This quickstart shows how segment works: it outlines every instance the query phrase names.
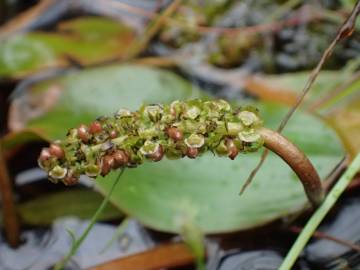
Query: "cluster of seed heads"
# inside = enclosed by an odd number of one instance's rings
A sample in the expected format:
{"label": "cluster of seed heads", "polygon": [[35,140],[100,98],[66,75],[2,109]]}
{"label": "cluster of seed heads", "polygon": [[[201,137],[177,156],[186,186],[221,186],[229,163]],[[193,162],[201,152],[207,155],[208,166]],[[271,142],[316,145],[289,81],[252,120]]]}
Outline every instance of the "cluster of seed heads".
{"label": "cluster of seed heads", "polygon": [[111,117],[100,117],[88,126],[84,125],[69,130],[66,139],[52,143],[49,147],[42,150],[38,160],[39,166],[48,172],[49,179],[54,182],[61,181],[67,185],[76,184],[81,174],[85,174],[90,177],[95,178],[99,175],[105,176],[112,170],[122,167],[135,167],[141,164],[146,160],[159,161],[165,156],[170,159],[175,159],[186,157],[193,159],[197,157],[208,150],[220,156],[227,156],[231,159],[235,158],[239,152],[246,153],[255,151],[262,146],[263,140],[258,131],[262,124],[256,109],[252,107],[240,108],[233,108],[224,100],[205,101],[198,99],[187,101],[174,101],[170,105],[154,104],[142,106],[138,111],[132,112],[122,108]]}

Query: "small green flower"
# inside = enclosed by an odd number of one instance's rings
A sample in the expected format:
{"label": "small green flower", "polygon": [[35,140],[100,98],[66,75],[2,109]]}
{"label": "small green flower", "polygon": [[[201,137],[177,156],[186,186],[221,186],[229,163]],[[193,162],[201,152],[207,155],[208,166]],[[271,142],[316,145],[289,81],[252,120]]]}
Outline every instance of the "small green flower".
{"label": "small green flower", "polygon": [[67,170],[66,168],[63,168],[58,165],[57,165],[49,172],[49,176],[53,179],[59,180],[64,178],[66,176]]}
{"label": "small green flower", "polygon": [[248,111],[242,111],[238,113],[238,116],[242,123],[246,126],[250,126],[255,124],[259,122],[259,118],[255,113]]}
{"label": "small green flower", "polygon": [[184,118],[189,119],[195,120],[200,114],[201,111],[200,110],[197,106],[188,106],[185,111],[184,116]]}
{"label": "small green flower", "polygon": [[179,118],[180,115],[184,112],[185,108],[185,103],[182,102],[178,100],[173,101],[170,105],[170,113],[174,116],[176,117],[174,118]]}
{"label": "small green flower", "polygon": [[221,141],[218,146],[217,146],[215,150],[216,150],[216,153],[220,156],[224,156],[228,154],[228,148],[227,148],[225,140],[221,140]]}
{"label": "small green flower", "polygon": [[94,164],[90,164],[88,165],[87,165],[85,169],[85,173],[87,176],[95,178],[96,177],[100,174],[100,167],[98,165]]}
{"label": "small green flower", "polygon": [[159,149],[160,145],[159,143],[148,140],[146,141],[145,141],[144,145],[140,148],[140,152],[145,156],[149,156],[155,154]]}
{"label": "small green flower", "polygon": [[231,107],[229,103],[226,101],[222,99],[214,101],[217,106],[219,110],[219,111],[223,112],[227,112],[231,111]]}
{"label": "small green flower", "polygon": [[261,137],[262,136],[253,129],[249,129],[251,130],[245,130],[240,132],[238,135],[241,141],[248,143],[252,143],[260,141]]}
{"label": "small green flower", "polygon": [[153,122],[156,122],[160,120],[163,114],[163,110],[162,106],[158,105],[159,104],[155,104],[153,105],[149,105],[144,107],[143,111],[143,115],[144,117],[149,119]]}
{"label": "small green flower", "polygon": [[127,109],[122,108],[118,110],[115,114],[115,118],[119,119],[121,118],[128,117],[129,117],[133,114]]}
{"label": "small green flower", "polygon": [[184,140],[185,144],[189,147],[195,148],[199,148],[203,146],[205,142],[205,139],[203,135],[199,134],[192,134],[187,138]]}

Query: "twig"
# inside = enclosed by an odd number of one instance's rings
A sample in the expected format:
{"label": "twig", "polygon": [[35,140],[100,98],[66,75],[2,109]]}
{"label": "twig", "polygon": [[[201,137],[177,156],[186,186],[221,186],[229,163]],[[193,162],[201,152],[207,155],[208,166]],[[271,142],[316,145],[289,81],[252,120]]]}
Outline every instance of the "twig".
{"label": "twig", "polygon": [[73,244],[70,250],[66,256],[65,258],[55,265],[54,270],[60,270],[64,269],[64,268],[71,258],[77,251],[80,246],[87,236],[103,211],[107,205],[110,198],[125,169],[123,167],[113,184],[109,192],[106,196],[97,210],[91,219],[90,223],[82,234]]}
{"label": "twig", "polygon": [[[335,38],[324,52],[318,64],[313,70],[310,75],[308,80],[303,89],[302,93],[298,96],[295,104],[289,111],[280,124],[277,130],[280,134],[294,113],[298,108],[306,95],[310,90],[318,75],[323,65],[327,59],[333,51],[337,43],[341,40],[349,36],[353,33],[356,21],[356,19],[360,12],[360,0],[358,1],[355,6],[350,15],[341,27],[337,34]],[[250,174],[248,178],[245,182],[240,191],[240,194],[242,194],[246,188],[252,181],[256,174],[259,170],[264,162],[268,154],[268,150],[265,150],[262,155],[260,160],[258,164],[255,168]]]}
{"label": "twig", "polygon": [[163,25],[168,17],[170,17],[176,10],[180,4],[182,0],[174,0],[165,10],[165,11],[152,21],[149,26],[140,40],[135,41],[135,42],[134,46],[131,46],[130,49],[128,56],[127,54],[127,59],[130,59],[139,54],[146,48],[149,41],[153,38]]}
{"label": "twig", "polygon": [[[359,253],[360,253],[360,245],[355,244],[348,241],[343,240],[333,236],[327,234],[319,231],[315,231],[312,235],[312,237],[322,239],[326,239],[337,243],[350,248]],[[304,229],[296,226],[292,226],[290,229],[290,231],[291,231],[298,234],[302,232],[303,230]]]}
{"label": "twig", "polygon": [[0,192],[1,198],[4,223],[5,228],[6,238],[10,246],[14,247],[18,246],[20,238],[20,228],[19,221],[17,216],[14,202],[14,198],[12,190],[11,183],[4,157],[2,151],[2,146],[0,140]]}
{"label": "twig", "polygon": [[288,253],[279,270],[287,270],[291,269],[293,265],[302,251],[304,247],[311,237],[318,226],[326,215],[334,205],[351,181],[354,176],[360,169],[360,153],[358,153],[356,157],[342,176],[329,193],[322,204],[312,216],[297,239]]}

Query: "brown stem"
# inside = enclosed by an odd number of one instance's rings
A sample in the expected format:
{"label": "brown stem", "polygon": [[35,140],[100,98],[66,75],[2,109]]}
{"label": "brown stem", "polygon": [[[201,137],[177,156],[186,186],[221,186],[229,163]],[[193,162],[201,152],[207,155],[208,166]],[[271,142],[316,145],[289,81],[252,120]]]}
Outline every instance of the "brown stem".
{"label": "brown stem", "polygon": [[318,206],[322,201],[324,197],[324,191],[319,175],[310,161],[303,152],[287,139],[279,133],[266,128],[260,129],[260,133],[264,141],[264,146],[279,156],[292,168],[299,178],[302,183],[308,198],[313,205],[314,206]]}
{"label": "brown stem", "polygon": [[1,142],[0,143],[0,198],[2,202],[2,207],[6,237],[8,242],[12,247],[16,247],[19,243],[20,238],[19,237],[19,232],[20,228],[15,208],[14,201],[10,179],[2,153]]}

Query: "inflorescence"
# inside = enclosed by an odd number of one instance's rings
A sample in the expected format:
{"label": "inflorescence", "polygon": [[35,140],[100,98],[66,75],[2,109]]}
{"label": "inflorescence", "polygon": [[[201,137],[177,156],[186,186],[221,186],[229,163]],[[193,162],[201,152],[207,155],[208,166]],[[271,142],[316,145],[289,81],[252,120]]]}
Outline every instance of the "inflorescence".
{"label": "inflorescence", "polygon": [[52,143],[49,148],[43,149],[38,160],[39,166],[48,172],[49,179],[56,183],[60,181],[67,185],[76,184],[81,174],[85,174],[90,177],[95,178],[99,175],[105,176],[113,169],[124,167],[135,167],[141,164],[146,160],[159,161],[165,156],[170,159],[178,159],[186,156],[193,159],[199,156],[208,150],[220,156],[227,156],[231,159],[235,158],[239,152],[243,153],[256,151],[263,145],[263,140],[259,130],[263,125],[256,109],[252,107],[240,108],[232,108],[230,104],[223,100],[205,101],[197,99],[184,102],[176,100],[169,105],[156,104],[144,105],[138,111],[132,112],[122,108],[111,117],[100,117],[88,126],[84,125],[69,130],[66,139]]}

